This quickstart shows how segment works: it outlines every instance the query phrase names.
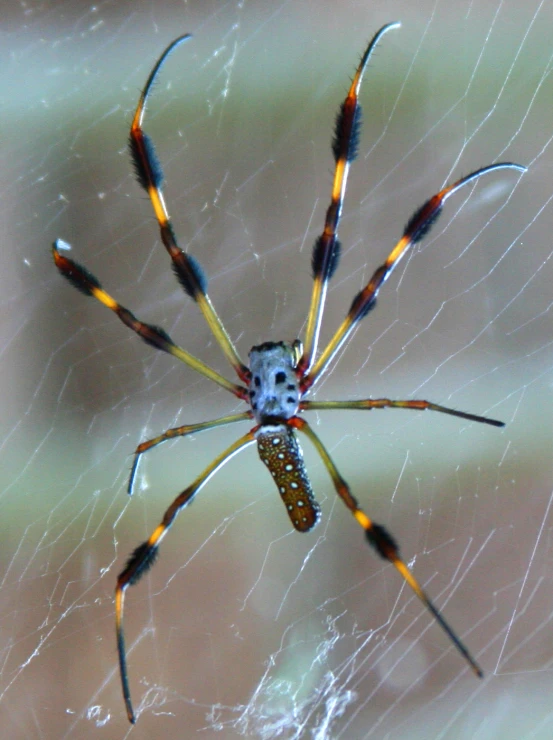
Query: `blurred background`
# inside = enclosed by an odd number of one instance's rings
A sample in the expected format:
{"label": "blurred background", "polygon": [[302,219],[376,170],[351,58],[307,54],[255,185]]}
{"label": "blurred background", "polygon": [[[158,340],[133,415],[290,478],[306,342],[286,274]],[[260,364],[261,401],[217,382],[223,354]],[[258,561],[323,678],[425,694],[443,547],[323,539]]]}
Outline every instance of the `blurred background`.
{"label": "blurred background", "polygon": [[[0,485],[0,728],[10,738],[176,738],[550,738],[553,732],[553,602],[551,576],[552,415],[551,240],[553,181],[551,79],[553,3],[400,1],[124,0],[89,3],[32,0],[3,6],[0,95],[2,110],[1,390]],[[145,122],[166,173],[165,197],[182,247],[199,258],[209,278],[210,296],[244,359],[253,344],[302,336],[309,299],[311,247],[323,224],[332,178],[331,138],[335,116],[366,43],[380,26],[395,19],[403,25],[383,38],[367,70],[361,94],[364,123],[357,160],[352,168],[340,232],[344,252],[329,295],[321,339],[328,341],[354,296],[388,254],[413,211],[446,183],[491,162],[516,161],[530,167],[525,176],[502,170],[452,197],[432,234],[405,259],[380,294],[379,302],[317,391],[316,398],[421,398],[506,421],[504,431],[436,414],[395,410],[310,414],[311,421],[368,514],[391,529],[416,575],[485,669],[479,682],[397,574],[368,550],[361,531],[337,498],[324,467],[306,441],[305,458],[324,518],[309,536],[292,531],[280,498],[253,447],[232,460],[177,520],[151,573],[127,593],[125,621],[131,690],[139,722],[130,729],[121,696],[114,632],[113,587],[129,553],[152,532],[172,499],[248,425],[226,428],[165,444],[144,458],[132,499],[125,490],[135,445],[165,429],[243,410],[233,397],[171,358],[144,345],[106,309],[72,289],[55,271],[48,247],[59,236],[114,296],[147,322],[161,325],[188,350],[232,378],[202,317],[173,278],[148,199],[135,182],[127,151],[128,128],[141,89],[160,51],[183,31],[195,36],[169,58],[151,98]]]}

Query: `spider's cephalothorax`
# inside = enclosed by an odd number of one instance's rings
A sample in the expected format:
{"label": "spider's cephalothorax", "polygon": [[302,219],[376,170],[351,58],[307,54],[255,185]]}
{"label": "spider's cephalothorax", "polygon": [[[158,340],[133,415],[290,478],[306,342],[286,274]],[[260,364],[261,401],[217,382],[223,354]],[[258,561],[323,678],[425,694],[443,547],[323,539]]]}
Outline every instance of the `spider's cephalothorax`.
{"label": "spider's cephalothorax", "polygon": [[218,469],[244,448],[257,442],[258,453],[272,475],[294,527],[305,533],[314,527],[320,515],[304,465],[296,431],[305,435],[317,450],[331,478],[336,491],[365,533],[367,541],[381,557],[393,565],[435,618],[478,677],[482,675],[480,667],[428,597],[401,556],[394,538],[364,513],[319,437],[300,413],[316,410],[367,410],[389,408],[433,411],[498,427],[504,426],[500,421],[452,409],[426,400],[391,400],[387,398],[333,401],[303,400],[351,336],[357,324],[374,308],[377,294],[403,256],[416,243],[425,237],[438,217],[446,200],[463,186],[494,170],[509,169],[525,172],[525,168],[512,163],[499,163],[478,170],[445,187],[424,203],[409,220],[399,241],[362,290],[354,297],[346,316],[320,354],[318,342],[328,284],[339,265],[340,245],[337,234],[349,167],[357,152],[361,117],[358,96],[361,80],[371,54],[383,34],[400,25],[392,22],[379,30],[366,48],[336,120],[332,149],[335,165],[330,204],[327,210],[324,229],[315,242],[312,258],[313,287],[306,325],[304,350],[300,342],[267,342],[251,349],[249,368],[243,362],[207,295],[207,281],[197,261],[178,246],[162,193],[162,168],[156,157],[152,141],[142,129],[146,101],[159,70],[170,52],[190,36],[182,36],[170,44],[155,64],[139,100],[130,131],[130,150],[139,183],[150,197],[163,242],[181,286],[203,313],[209,328],[237,376],[239,383],[233,382],[178,345],[160,327],[142,322],[104,290],[97,279],[86,269],[61,253],[62,242],[53,245],[53,256],[58,269],[80,292],[92,296],[117,314],[118,318],[151,346],[172,355],[249,405],[246,411],[169,429],[137,446],[127,489],[131,494],[141,454],[171,438],[196,434],[219,426],[254,420],[257,424],[217,456],[197,478],[175,498],[148,539],[135,549],[117,580],[115,595],[117,643],[123,694],[129,721],[136,721],[129,690],[123,626],[124,595],[128,586],[135,584],[154,562],[161,542],[177,516]]}
{"label": "spider's cephalothorax", "polygon": [[301,344],[299,353],[297,342],[292,345],[285,342],[268,342],[251,348],[249,355],[251,376],[248,394],[254,418],[260,424],[269,424],[290,419],[297,413],[300,399],[300,391],[297,370],[298,361],[301,356]]}

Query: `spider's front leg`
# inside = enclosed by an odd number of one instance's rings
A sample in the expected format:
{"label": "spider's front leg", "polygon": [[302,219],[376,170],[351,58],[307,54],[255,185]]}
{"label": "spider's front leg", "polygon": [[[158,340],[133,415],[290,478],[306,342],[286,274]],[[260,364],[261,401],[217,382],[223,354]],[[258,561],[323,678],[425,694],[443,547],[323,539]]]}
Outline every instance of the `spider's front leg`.
{"label": "spider's front leg", "polygon": [[88,269],[74,261],[60,251],[66,248],[61,240],[57,240],[52,246],[52,253],[55,264],[62,276],[78,290],[86,296],[93,297],[116,314],[121,321],[141,338],[148,345],[172,355],[193,369],[229,391],[238,398],[246,400],[246,390],[241,386],[231,382],[219,373],[175,343],[163,328],[141,321],[127,308],[105,291],[99,281]]}
{"label": "spider's front leg", "polygon": [[358,99],[363,75],[373,52],[383,35],[389,31],[400,26],[399,22],[392,22],[382,27],[372,38],[361,59],[346,97],[340,107],[336,120],[332,148],[335,164],[330,203],[327,210],[323,231],[314,244],[312,256],[313,285],[305,337],[305,349],[299,364],[299,371],[303,375],[309,372],[316,355],[328,284],[337,268],[341,252],[341,245],[337,235],[347,183],[350,165],[357,156],[361,119],[361,107]]}
{"label": "spider's front leg", "polygon": [[241,381],[247,382],[249,375],[248,369],[243,363],[234,345],[212,303],[207,292],[207,279],[198,261],[192,256],[183,251],[178,244],[175,232],[170,219],[163,195],[163,171],[152,140],[143,129],[143,122],[147,102],[158,73],[170,54],[182,43],[190,39],[190,34],[184,34],[173,41],[160,56],[148,78],[139,100],[130,128],[129,149],[139,185],[146,191],[150,199],[160,230],[162,241],[171,258],[175,274],[181,286],[189,297],[197,304],[217,342]]}
{"label": "spider's front leg", "polygon": [[330,363],[350,336],[357,325],[374,308],[379,291],[404,256],[412,247],[426,236],[439,217],[446,201],[463,187],[474,182],[484,175],[504,169],[509,169],[523,173],[527,170],[524,166],[509,162],[505,162],[487,166],[473,172],[441,190],[425,202],[413,215],[406,225],[403,235],[388,256],[385,262],[376,269],[368,283],[353,299],[347,315],[309,372],[302,380],[301,388],[304,393],[323,375]]}

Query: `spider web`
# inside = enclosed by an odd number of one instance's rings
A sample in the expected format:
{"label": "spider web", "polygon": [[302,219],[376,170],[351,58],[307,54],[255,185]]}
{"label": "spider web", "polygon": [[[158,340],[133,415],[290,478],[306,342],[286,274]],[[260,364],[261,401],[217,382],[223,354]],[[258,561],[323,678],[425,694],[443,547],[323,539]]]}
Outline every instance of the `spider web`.
{"label": "spider web", "polygon": [[[240,1],[67,3],[28,1],[2,9],[3,217],[2,283],[1,594],[0,728],[10,738],[122,737],[285,738],[550,738],[553,732],[551,551],[552,433],[551,238],[551,52],[552,2],[405,2]],[[243,357],[259,341],[295,338],[304,325],[310,287],[310,250],[323,221],[331,184],[330,140],[334,116],[365,43],[380,26],[393,19],[403,24],[382,41],[367,72],[362,92],[364,123],[358,159],[352,169],[340,234],[345,251],[330,292],[322,337],[328,339],[356,293],[387,255],[414,209],[445,183],[490,162],[512,160],[529,166],[528,174],[496,173],[454,196],[434,231],[398,269],[339,362],[318,389],[317,398],[424,398],[508,422],[502,431],[442,416],[401,411],[322,413],[311,420],[368,514],[393,532],[416,575],[486,670],[478,682],[397,574],[368,551],[361,532],[335,495],[321,462],[305,444],[306,463],[323,512],[322,524],[306,537],[292,531],[280,500],[253,448],[231,461],[177,520],[150,575],[127,593],[126,620],[130,681],[139,723],[130,729],[121,698],[114,634],[113,588],[126,557],[155,527],[168,504],[241,430],[230,428],[167,444],[146,456],[132,500],[124,490],[135,444],[170,427],[240,410],[229,394],[135,339],[107,310],[72,290],[56,273],[47,247],[59,236],[120,301],[222,372],[228,370],[201,317],[173,280],[147,199],[135,184],[126,149],[127,129],[139,91],[163,46],[183,31],[195,36],[168,61],[151,100],[146,122],[165,168],[167,202],[182,244],[200,259],[210,279],[210,295]]]}

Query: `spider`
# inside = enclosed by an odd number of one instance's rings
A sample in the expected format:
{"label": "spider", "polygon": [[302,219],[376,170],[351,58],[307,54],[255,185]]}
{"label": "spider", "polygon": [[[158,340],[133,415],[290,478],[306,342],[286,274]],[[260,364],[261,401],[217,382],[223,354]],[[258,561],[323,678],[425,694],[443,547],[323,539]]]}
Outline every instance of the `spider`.
{"label": "spider", "polygon": [[316,401],[305,398],[320,379],[361,320],[374,308],[379,290],[407,251],[429,233],[446,200],[461,188],[490,172],[508,168],[523,173],[527,168],[507,161],[480,168],[439,191],[422,205],[409,220],[399,241],[362,290],[355,296],[344,319],[322,352],[318,353],[318,342],[328,284],[337,269],[341,248],[337,233],[350,165],[357,153],[361,118],[358,96],[364,70],[380,38],[400,23],[389,23],[380,29],[368,44],[337,116],[332,147],[335,163],[331,197],[322,233],[315,241],[312,257],[313,286],[304,340],[266,342],[250,349],[248,366],[242,361],[208,296],[206,279],[197,260],[179,248],[162,194],[163,174],[151,140],[142,127],[147,99],[162,65],[175,48],[191,37],[187,34],[175,39],[163,52],[153,68],[142,91],[130,129],[130,151],[138,182],[148,192],[160,230],[162,241],[171,258],[173,270],[185,293],[198,305],[210,329],[240,382],[234,383],[173,342],[164,329],[141,321],[103,289],[97,279],[87,270],[61,253],[62,241],[53,243],[53,258],[61,274],[82,293],[95,298],[117,314],[120,320],[152,347],[167,352],[248,404],[247,411],[170,429],[136,447],[127,489],[131,495],[141,455],[167,440],[254,419],[254,426],[215,458],[196,479],[175,498],[148,539],[134,550],[117,580],[115,593],[116,635],[123,696],[129,721],[136,722],[129,687],[123,625],[124,598],[127,587],[138,582],[154,563],[161,543],[177,516],[205,484],[232,457],[250,445],[257,444],[258,454],[272,475],[294,528],[300,532],[312,531],[320,517],[320,508],[314,497],[296,433],[305,434],[320,455],[337,493],[364,531],[367,540],[380,557],[392,564],[426,607],[479,678],[483,675],[481,668],[424,591],[403,559],[392,535],[364,513],[319,437],[301,414],[305,411],[394,409],[430,410],[497,427],[505,426],[501,421],[449,408],[426,400],[404,400],[376,399]]}

